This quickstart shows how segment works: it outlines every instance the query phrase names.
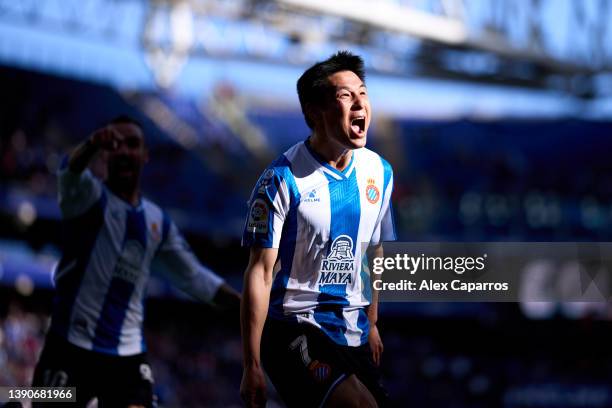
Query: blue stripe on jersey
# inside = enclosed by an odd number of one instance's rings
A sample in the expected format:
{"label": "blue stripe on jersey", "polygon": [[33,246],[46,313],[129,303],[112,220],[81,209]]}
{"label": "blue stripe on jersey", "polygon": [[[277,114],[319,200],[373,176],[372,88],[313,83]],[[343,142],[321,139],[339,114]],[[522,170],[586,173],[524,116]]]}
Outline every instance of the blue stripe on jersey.
{"label": "blue stripe on jersey", "polygon": [[[384,200],[388,185],[390,181],[392,174],[392,168],[390,164],[385,160],[381,157],[382,162],[384,171],[384,178],[383,191],[382,200]],[[397,239],[395,223],[393,209],[391,202],[389,202],[389,208],[391,219],[393,236],[393,240]]]}
{"label": "blue stripe on jersey", "polygon": [[341,235],[347,235],[352,239],[353,243],[352,252],[354,256],[357,243],[357,238],[361,217],[360,195],[355,171],[347,180],[337,180],[327,175],[331,211],[330,234],[328,245],[328,255],[331,249],[331,245],[334,240]]}
{"label": "blue stripe on jersey", "polygon": [[277,173],[286,184],[289,191],[290,199],[289,211],[286,215],[281,234],[281,239],[279,247],[279,256],[281,264],[281,268],[275,277],[271,290],[270,307],[270,311],[273,316],[277,318],[282,318],[283,312],[283,302],[289,278],[291,273],[295,248],[297,240],[297,211],[301,198],[299,191],[292,172],[291,164],[284,154],[275,166]]}
{"label": "blue stripe on jersey", "polygon": [[133,208],[127,211],[126,224],[126,228],[124,238],[124,244],[130,240],[134,240],[141,244],[143,249],[146,248],[147,242],[147,228],[144,209],[141,207],[137,208]]}
{"label": "blue stripe on jersey", "polygon": [[279,191],[282,182],[281,178],[275,175],[272,180],[272,184],[266,188],[266,192],[267,200],[270,204],[270,209],[268,219],[268,229],[267,236],[265,242],[266,246],[272,247],[273,241],[273,234],[277,232],[274,231],[274,216],[275,208],[273,204]]}
{"label": "blue stripe on jersey", "polygon": [[[372,296],[370,276],[366,271],[369,269],[368,262],[367,252],[362,255],[362,264],[360,274],[362,282],[362,294],[370,303],[372,300]],[[369,332],[369,321],[366,312],[363,308],[359,310],[359,315],[357,323],[357,327],[362,330],[361,344],[365,344],[367,340]]]}
{"label": "blue stripe on jersey", "polygon": [[[145,305],[146,291],[146,287],[145,290],[142,295],[140,301],[141,301],[142,315],[142,322],[146,321],[146,309]],[[141,351],[142,353],[147,352],[147,347],[145,339],[142,328],[141,329],[140,333],[141,339]]]}
{"label": "blue stripe on jersey", "polygon": [[58,170],[63,170],[67,168],[69,164],[69,155],[67,154],[62,157]]}
{"label": "blue stripe on jersey", "polygon": [[[111,280],[97,324],[93,344],[94,350],[110,353],[117,354],[117,347],[120,341],[121,331],[123,324],[135,286],[133,282],[118,276],[114,276]],[[142,246],[143,252],[146,247],[147,239],[146,234],[147,230],[144,210],[141,208],[128,210],[126,214],[126,222],[123,246],[129,241],[136,241]],[[142,263],[141,259],[131,261],[137,264]]]}
{"label": "blue stripe on jersey", "polygon": [[392,168],[390,164],[385,160],[381,157],[381,160],[383,168],[384,178],[382,196],[382,201],[384,201],[387,188],[391,178],[392,172]]}
{"label": "blue stripe on jersey", "polygon": [[361,270],[360,272],[362,283],[362,294],[370,303],[372,299],[371,283],[369,273],[367,272],[369,269],[369,262],[367,254],[367,250],[366,253],[362,254]]}
{"label": "blue stripe on jersey", "polygon": [[99,233],[104,223],[104,214],[107,201],[107,193],[103,190],[101,195],[97,202],[83,214],[75,218],[63,220],[64,240],[71,239],[64,242],[63,255],[56,269],[56,273],[64,269],[69,268],[65,273],[55,279],[56,291],[54,298],[53,312],[51,330],[65,338],[67,338],[73,306],[79,290]]}
{"label": "blue stripe on jersey", "polygon": [[168,236],[171,226],[171,220],[167,213],[164,211],[162,211],[162,234],[160,242],[158,248],[161,248],[165,242]]}
{"label": "blue stripe on jersey", "polygon": [[[328,244],[327,255],[330,255],[334,241],[342,235],[348,235],[351,239],[353,244],[351,250],[353,256],[349,259],[354,262],[355,249],[359,242],[357,241],[361,215],[359,190],[356,177],[356,172],[352,172],[348,179],[339,181],[326,174],[328,185],[331,211],[330,234]],[[342,284],[325,284],[319,287],[320,294],[317,299],[318,304],[314,312],[314,319],[322,328],[336,343],[346,345],[347,341],[344,335],[346,331],[346,324],[342,313],[343,307],[350,304],[347,298],[346,283]],[[359,278],[353,274],[353,279]]]}
{"label": "blue stripe on jersey", "polygon": [[368,339],[370,325],[369,327],[369,320],[365,308],[361,308],[360,310],[359,308],[359,315],[357,323],[358,328],[362,329],[362,333],[360,341],[362,345],[367,343]]}
{"label": "blue stripe on jersey", "polygon": [[113,278],[110,283],[101,313],[96,327],[95,336],[93,340],[93,350],[108,353],[117,354],[117,347],[120,341],[121,327],[126,314],[128,305],[134,289],[134,284],[120,278]]}

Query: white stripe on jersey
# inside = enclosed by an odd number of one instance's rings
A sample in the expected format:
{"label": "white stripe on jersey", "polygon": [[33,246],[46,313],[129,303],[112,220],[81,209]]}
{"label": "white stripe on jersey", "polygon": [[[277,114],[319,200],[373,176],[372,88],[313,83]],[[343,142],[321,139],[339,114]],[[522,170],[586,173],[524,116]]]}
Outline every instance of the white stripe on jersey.
{"label": "white stripe on jersey", "polygon": [[264,172],[253,191],[243,237],[243,245],[279,248],[280,270],[275,277],[271,295],[270,314],[273,318],[294,319],[308,322],[320,328],[337,343],[357,346],[367,341],[368,324],[364,309],[369,303],[360,273],[362,244],[377,244],[382,241],[395,239],[390,201],[393,181],[391,166],[375,153],[365,148],[354,150],[351,162],[342,173],[325,163],[308,147],[307,142],[301,142],[289,149]]}

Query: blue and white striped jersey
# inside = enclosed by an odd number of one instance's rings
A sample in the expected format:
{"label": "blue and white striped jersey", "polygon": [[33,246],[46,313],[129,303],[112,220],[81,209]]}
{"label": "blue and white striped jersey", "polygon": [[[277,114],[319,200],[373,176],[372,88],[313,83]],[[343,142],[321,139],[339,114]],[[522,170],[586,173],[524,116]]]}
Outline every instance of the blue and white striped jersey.
{"label": "blue and white striped jersey", "polygon": [[73,344],[82,348],[115,355],[133,355],[145,351],[142,329],[145,291],[150,273],[152,261],[159,262],[160,270],[181,289],[202,301],[210,301],[224,280],[199,263],[175,225],[159,207],[144,198],[136,208],[116,196],[87,170],[80,174],[73,173],[64,165],[58,175],[59,204],[63,217],[64,251],[54,275],[56,291],[51,324],[51,330]]}
{"label": "blue and white striped jersey", "polygon": [[279,249],[269,308],[269,317],[310,323],[321,329],[338,344],[356,346],[367,343],[369,325],[365,308],[369,303],[369,287],[361,265],[363,244],[375,245],[383,241],[396,240],[390,199],[393,187],[393,176],[391,166],[377,154],[366,148],[354,150],[350,164],[341,172],[326,163],[311,149],[307,141],[296,144],[268,167],[260,178],[251,196],[242,245]]}

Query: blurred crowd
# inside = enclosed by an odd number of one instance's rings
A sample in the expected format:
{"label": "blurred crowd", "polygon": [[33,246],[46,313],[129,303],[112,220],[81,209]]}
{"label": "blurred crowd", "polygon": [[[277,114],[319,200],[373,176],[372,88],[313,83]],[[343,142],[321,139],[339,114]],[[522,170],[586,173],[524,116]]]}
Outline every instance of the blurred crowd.
{"label": "blurred crowd", "polygon": [[[5,68],[0,74],[0,82],[8,98],[20,102],[0,107],[0,210],[30,224],[38,217],[57,220],[59,216],[55,202],[55,173],[61,159],[73,145],[117,114],[128,113],[143,123],[152,156],[142,180],[145,193],[171,212],[179,225],[193,233],[238,239],[241,233],[246,201],[253,185],[266,163],[293,144],[307,137],[308,130],[299,111],[251,105],[228,83],[221,83],[213,94],[199,102],[170,94],[122,94],[111,88]],[[565,119],[541,121],[509,120],[485,121],[456,120],[430,121],[375,117],[368,142],[393,165],[395,174],[394,204],[399,238],[405,240],[448,240],[452,241],[527,240],[553,241],[582,240],[606,240],[612,227],[612,184],[607,176],[612,169],[605,154],[612,146],[609,136],[612,123]],[[94,164],[94,173],[104,176],[103,158]],[[48,88],[45,93],[37,92],[41,85]]]}
{"label": "blurred crowd", "polygon": [[[396,406],[425,406],[434,408],[541,407],[555,408],[572,407],[608,407],[612,402],[612,353],[609,348],[610,328],[607,322],[585,319],[573,322],[561,319],[534,322],[519,318],[514,305],[508,305],[491,312],[483,308],[477,316],[458,318],[431,318],[383,315],[380,326],[385,344],[385,352],[381,369],[384,381]],[[238,391],[241,375],[241,349],[237,319],[215,315],[206,306],[173,300],[149,300],[149,318],[145,323],[149,357],[154,375],[156,392],[161,407],[241,407]],[[45,313],[29,310],[19,302],[11,302],[0,320],[0,385],[28,386],[48,321]],[[279,404],[272,387],[270,396],[272,408]]]}
{"label": "blurred crowd", "polygon": [[[241,230],[247,197],[264,164],[309,134],[299,111],[251,105],[228,83],[221,83],[213,95],[199,102],[170,94],[122,94],[111,88],[4,68],[0,78],[7,97],[19,102],[0,107],[0,208],[5,214],[25,212],[24,221],[33,222],[27,208],[33,209],[38,217],[55,219],[59,217],[55,200],[55,172],[64,154],[90,132],[118,113],[128,113],[143,123],[151,153],[143,181],[145,193],[175,214],[179,225],[197,234],[222,236],[237,239]],[[395,171],[394,203],[399,237],[405,240],[453,240],[457,241],[518,240],[606,240],[612,225],[612,184],[607,176],[612,169],[605,153],[612,145],[609,135],[612,123],[564,119],[542,121],[510,120],[484,121],[456,120],[430,121],[374,117],[369,144],[390,161]],[[104,175],[103,159],[94,164],[94,173]],[[37,92],[42,85],[48,88],[45,93]],[[95,99],[99,107],[87,102]]]}
{"label": "blurred crowd", "polygon": [[14,303],[9,303],[7,315],[0,319],[0,368],[0,384],[8,386],[22,386],[30,383],[35,365],[43,342],[43,336],[46,328],[44,315],[26,312]]}
{"label": "blurred crowd", "polygon": [[[157,318],[146,331],[146,335],[149,352],[149,360],[153,370],[156,392],[162,407],[217,407],[240,406],[238,389],[241,373],[241,350],[240,339],[235,327],[225,325],[205,316],[199,319],[197,312],[210,312],[210,309],[193,304],[179,306],[182,316],[175,320],[170,316],[171,312],[156,311]],[[19,302],[10,302],[7,307],[6,314],[0,318],[0,386],[26,386],[30,384],[36,362],[43,345],[48,322],[48,314],[38,311],[26,311]],[[177,301],[171,301],[170,308],[176,308]]]}

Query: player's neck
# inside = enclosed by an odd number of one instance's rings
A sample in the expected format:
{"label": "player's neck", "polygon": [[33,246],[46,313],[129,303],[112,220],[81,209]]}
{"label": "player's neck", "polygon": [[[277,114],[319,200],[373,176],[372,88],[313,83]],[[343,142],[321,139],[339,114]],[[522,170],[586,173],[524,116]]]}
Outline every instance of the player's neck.
{"label": "player's neck", "polygon": [[352,150],[345,147],[332,140],[329,138],[318,135],[317,132],[313,132],[309,139],[311,149],[317,153],[327,164],[340,171],[344,170],[350,163],[352,156]]}
{"label": "player's neck", "polygon": [[109,182],[106,183],[108,188],[117,196],[129,204],[134,207],[138,206],[140,202],[140,191],[139,184],[131,185],[122,184]]}

